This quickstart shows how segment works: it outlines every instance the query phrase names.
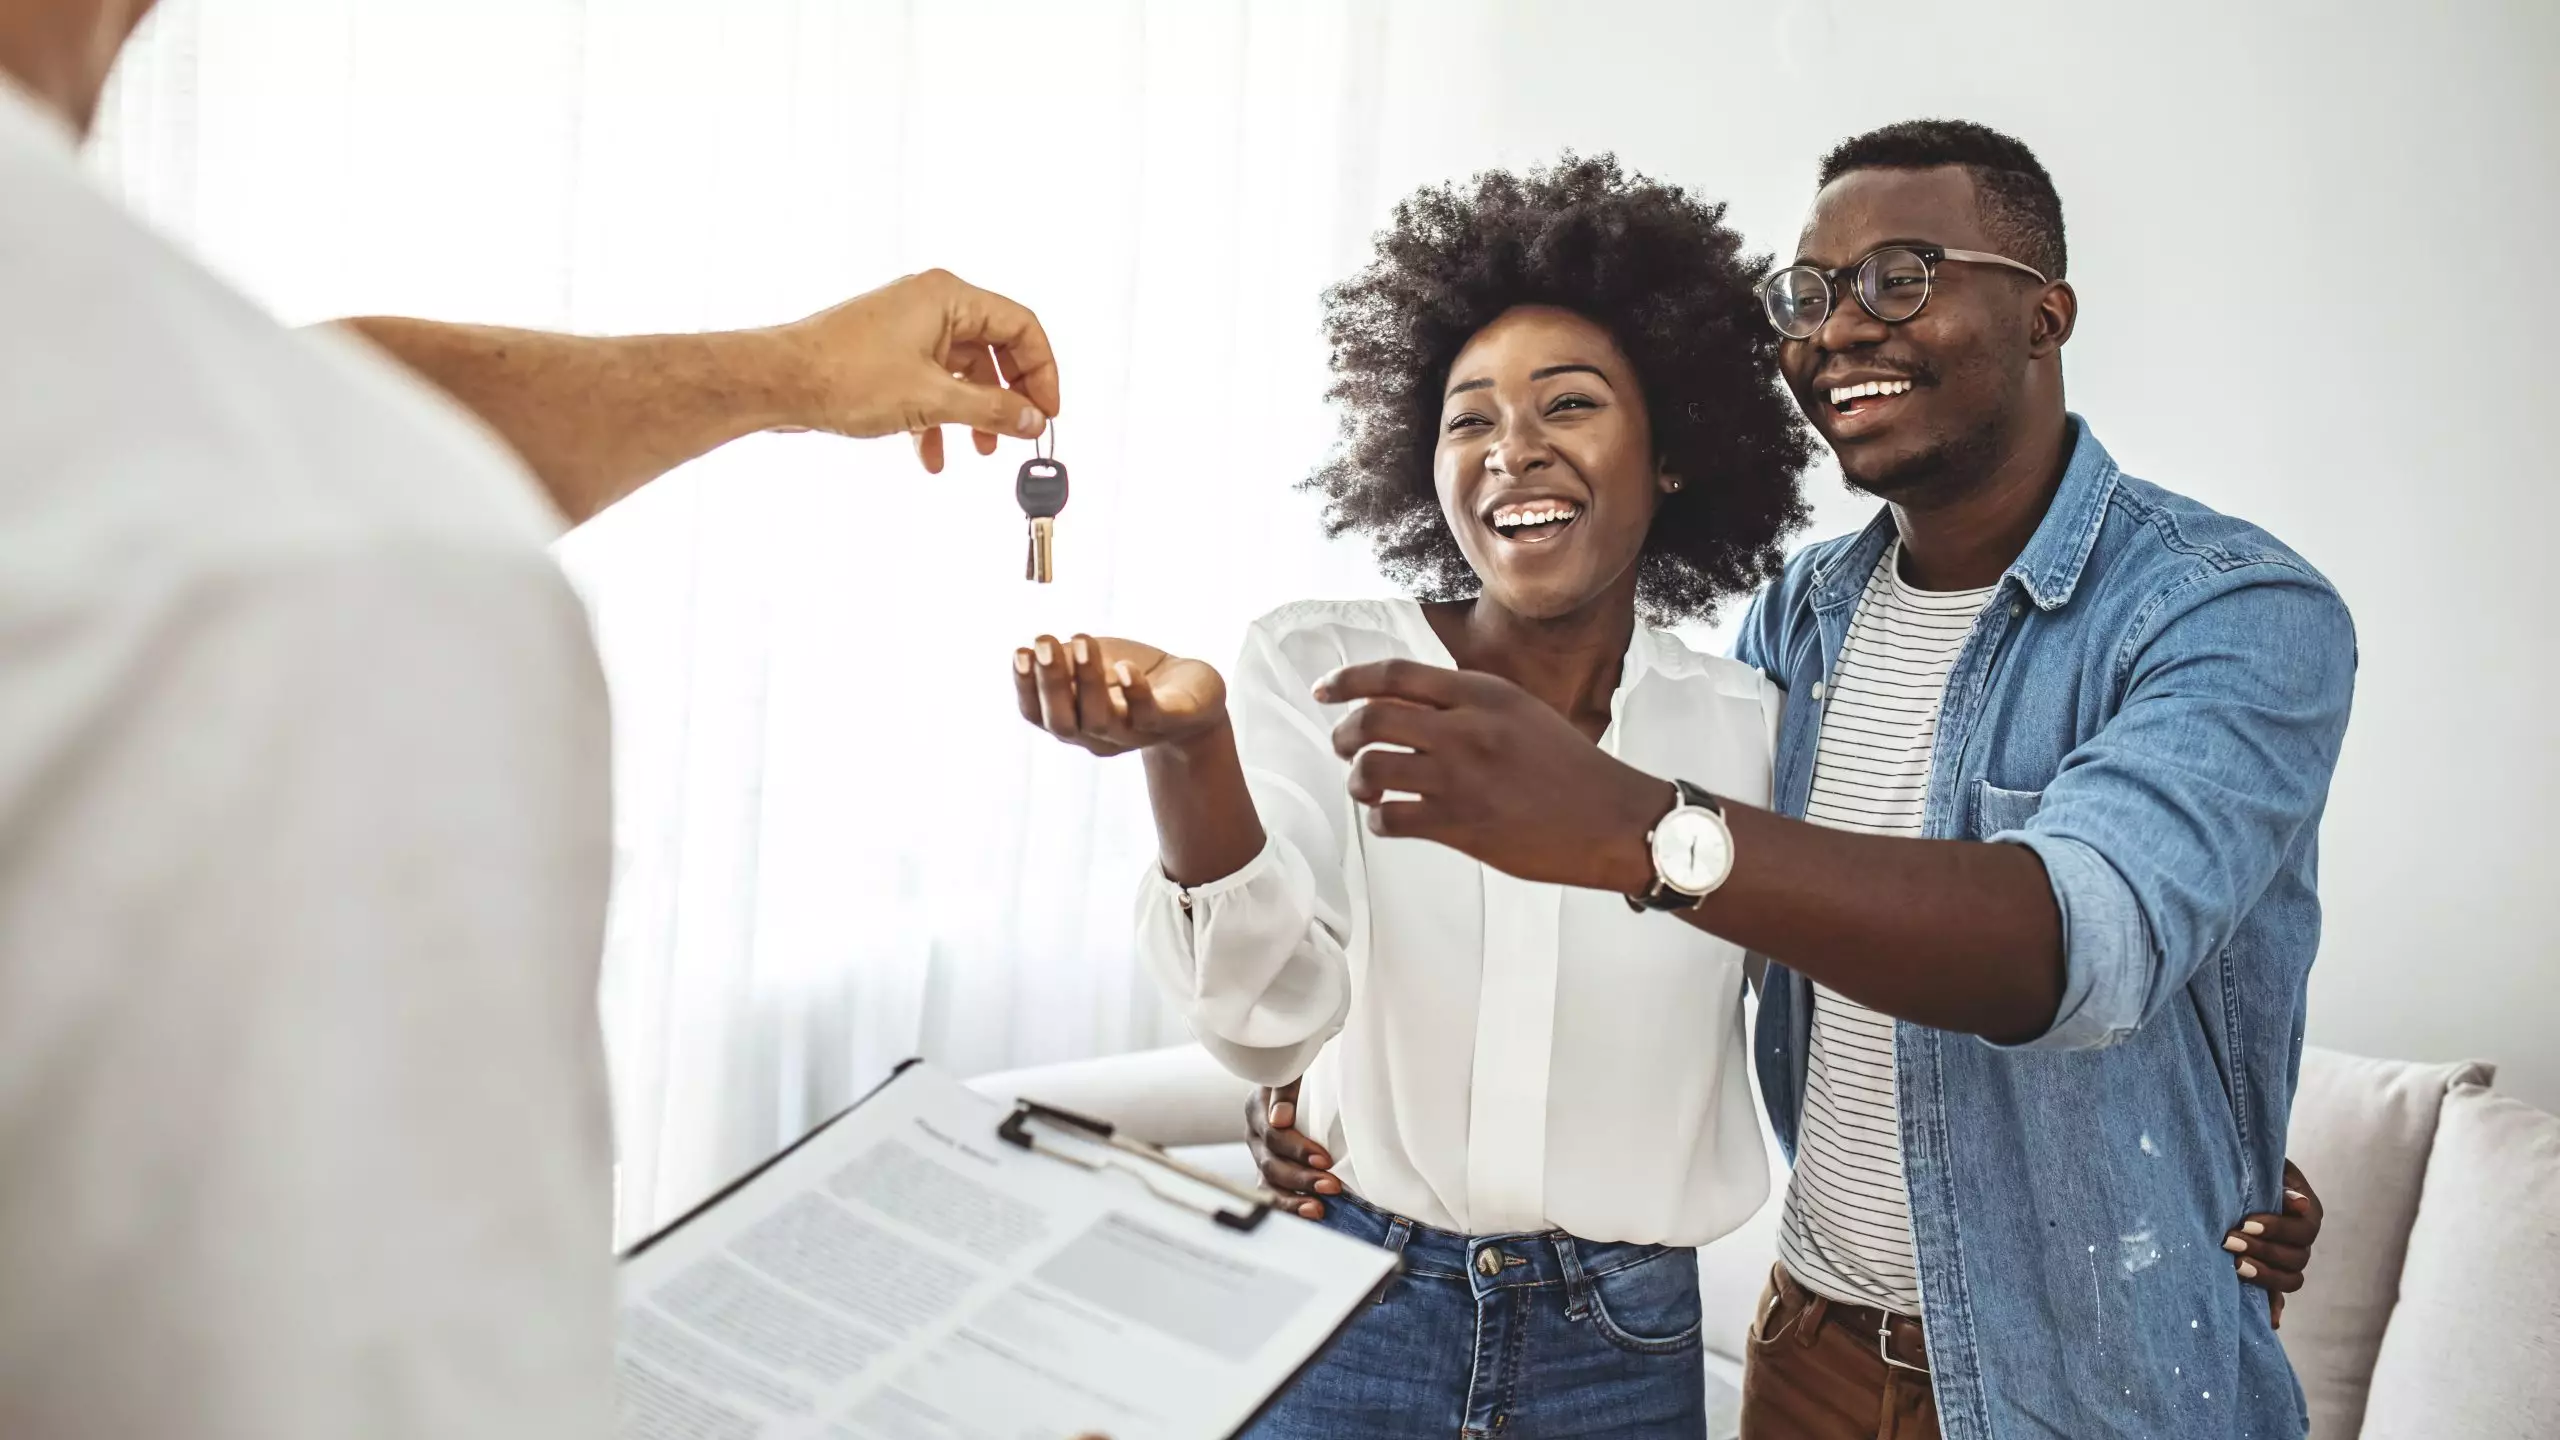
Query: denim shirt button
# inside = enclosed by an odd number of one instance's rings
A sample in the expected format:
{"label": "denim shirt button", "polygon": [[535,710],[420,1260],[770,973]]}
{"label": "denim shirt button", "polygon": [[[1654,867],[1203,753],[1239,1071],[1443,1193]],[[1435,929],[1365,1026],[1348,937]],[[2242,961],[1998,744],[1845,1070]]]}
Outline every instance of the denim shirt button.
{"label": "denim shirt button", "polygon": [[2017,599],[2013,598],[2009,606],[2010,616],[2014,619],[2022,616],[2026,607],[2023,599]]}
{"label": "denim shirt button", "polygon": [[1488,1246],[1478,1252],[1476,1267],[1480,1274],[1489,1278],[1498,1276],[1503,1268],[1504,1258],[1503,1253],[1498,1247]]}

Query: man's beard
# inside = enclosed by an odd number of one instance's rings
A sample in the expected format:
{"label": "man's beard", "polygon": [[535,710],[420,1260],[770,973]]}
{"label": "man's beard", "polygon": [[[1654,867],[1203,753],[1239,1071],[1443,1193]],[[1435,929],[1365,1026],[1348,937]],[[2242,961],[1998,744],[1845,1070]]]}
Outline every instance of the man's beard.
{"label": "man's beard", "polygon": [[2002,448],[1998,426],[1987,425],[1900,460],[1884,472],[1861,477],[1841,467],[1847,487],[1893,504],[1926,508],[1931,501],[1957,498],[1985,480],[1994,470]]}

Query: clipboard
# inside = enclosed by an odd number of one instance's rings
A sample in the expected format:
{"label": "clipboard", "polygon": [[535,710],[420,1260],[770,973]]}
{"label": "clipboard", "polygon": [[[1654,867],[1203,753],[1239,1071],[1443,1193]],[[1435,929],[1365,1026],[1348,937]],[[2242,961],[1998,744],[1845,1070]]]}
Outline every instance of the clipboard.
{"label": "clipboard", "polygon": [[[1244,1186],[1183,1161],[1160,1147],[1118,1134],[1114,1125],[1028,1099],[1017,1099],[1013,1111],[996,1129],[999,1140],[1090,1170],[1107,1163],[1120,1163],[1169,1204],[1184,1205],[1189,1203],[1154,1179],[1151,1172],[1164,1171],[1235,1202],[1235,1206],[1199,1206],[1215,1223],[1250,1234],[1275,1210],[1287,1203],[1285,1196],[1263,1187]],[[1033,1127],[1041,1125],[1056,1127],[1106,1148],[1111,1160],[1093,1160],[1041,1140]]]}
{"label": "clipboard", "polygon": [[688,1210],[616,1253],[617,1265],[636,1259],[698,1218],[705,1216],[817,1139],[831,1127],[842,1121],[909,1071],[924,1063],[922,1057],[911,1056],[898,1062],[885,1077],[867,1091],[761,1163],[744,1172]]}
{"label": "clipboard", "polygon": [[[1245,1186],[1183,1161],[1158,1146],[1121,1135],[1114,1124],[1026,1098],[1017,1098],[1012,1111],[997,1127],[997,1138],[1017,1148],[1032,1150],[1086,1169],[1095,1168],[1088,1160],[1041,1141],[1031,1127],[1046,1123],[1107,1146],[1117,1155],[1128,1157],[1133,1172],[1169,1203],[1186,1204],[1151,1181],[1139,1165],[1168,1171],[1195,1185],[1226,1195],[1240,1208],[1210,1211],[1215,1222],[1247,1233],[1257,1228],[1267,1216],[1288,1206],[1288,1197],[1264,1187]],[[923,1064],[921,1056],[901,1060],[878,1084],[791,1143],[672,1220],[616,1253],[617,1262],[632,1260],[748,1186],[855,1111],[913,1067]]]}
{"label": "clipboard", "polygon": [[[1127,1157],[1143,1183],[1169,1204],[1187,1203],[1149,1178],[1142,1167],[1164,1170],[1235,1201],[1236,1207],[1203,1207],[1217,1224],[1248,1233],[1259,1227],[1266,1217],[1287,1207],[1289,1198],[1267,1187],[1243,1186],[1183,1161],[1156,1145],[1118,1134],[1113,1124],[1025,1098],[1018,1098],[1012,1111],[998,1129],[999,1139],[1088,1169],[1099,1163],[1042,1143],[1031,1128],[1039,1123],[1053,1124],[1110,1147],[1113,1155]],[[1227,1438],[1233,1440],[1253,1428],[1292,1385],[1323,1357],[1365,1307],[1354,1309]],[[1391,1268],[1379,1291],[1404,1269],[1400,1252],[1390,1252]]]}
{"label": "clipboard", "polygon": [[[999,1395],[1054,1396],[1060,1437],[1095,1429],[1121,1440],[1188,1440],[1241,1433],[1362,1313],[1400,1257],[1310,1224],[1267,1224],[1287,1198],[1192,1165],[1103,1121],[1024,1098],[1007,1108],[910,1059],[854,1103],[622,1253],[624,1433],[647,1433],[631,1419],[654,1404],[667,1416],[727,1411],[761,1437],[1015,1432],[1050,1421],[1049,1408],[993,1412]],[[817,1341],[771,1344],[778,1314],[805,1314]],[[764,1306],[759,1332],[724,1334],[722,1315]],[[916,1316],[887,1314],[887,1294],[925,1308]],[[832,1355],[842,1374],[808,1362],[802,1352]],[[861,1366],[842,1368],[856,1344],[872,1346]],[[916,1417],[968,1411],[948,1425]]]}

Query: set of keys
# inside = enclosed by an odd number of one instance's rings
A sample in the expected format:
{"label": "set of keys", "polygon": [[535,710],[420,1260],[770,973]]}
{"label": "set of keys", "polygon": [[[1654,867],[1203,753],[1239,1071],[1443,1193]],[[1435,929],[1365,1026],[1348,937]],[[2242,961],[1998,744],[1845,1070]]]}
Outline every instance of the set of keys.
{"label": "set of keys", "polygon": [[1027,459],[1017,472],[1016,495],[1029,527],[1026,579],[1037,584],[1052,583],[1055,519],[1065,508],[1069,494],[1068,470],[1054,458],[1054,427],[1043,438],[1051,438],[1052,453]]}

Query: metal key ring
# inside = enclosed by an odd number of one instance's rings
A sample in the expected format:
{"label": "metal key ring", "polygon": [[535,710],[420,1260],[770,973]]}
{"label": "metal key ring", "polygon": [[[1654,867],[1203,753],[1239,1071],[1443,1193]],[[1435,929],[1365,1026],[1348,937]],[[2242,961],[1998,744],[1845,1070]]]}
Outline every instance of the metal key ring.
{"label": "metal key ring", "polygon": [[1058,422],[1052,417],[1046,423],[1040,435],[1035,438],[1035,455],[1044,460],[1053,460],[1055,451],[1054,436]]}

